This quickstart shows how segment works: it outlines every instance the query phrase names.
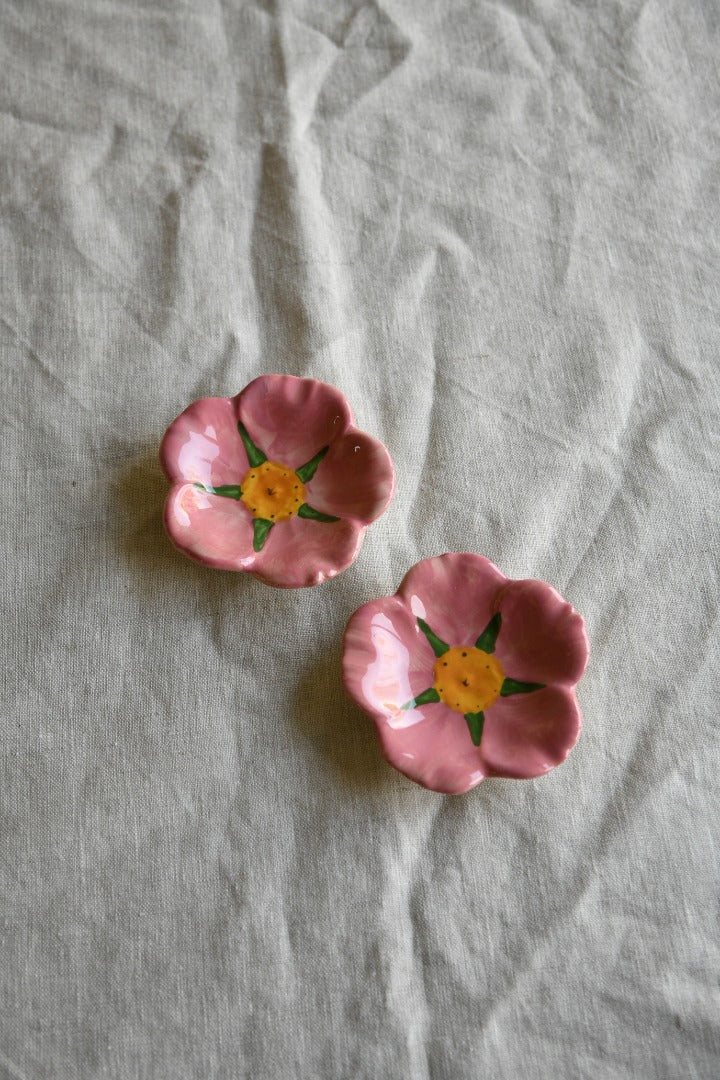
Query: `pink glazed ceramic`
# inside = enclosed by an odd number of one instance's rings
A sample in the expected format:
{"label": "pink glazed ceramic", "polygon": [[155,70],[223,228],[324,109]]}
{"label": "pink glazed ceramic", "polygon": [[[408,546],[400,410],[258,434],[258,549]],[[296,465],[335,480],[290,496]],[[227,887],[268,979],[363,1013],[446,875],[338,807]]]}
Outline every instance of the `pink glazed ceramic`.
{"label": "pink glazed ceramic", "polygon": [[384,512],[394,492],[394,471],[388,451],[377,439],[356,429],[348,402],[338,389],[316,380],[277,375],[259,376],[234,398],[204,398],[191,405],[169,426],[159,451],[162,465],[172,485],[165,507],[165,527],[173,544],[190,557],[212,567],[253,573],[267,584],[286,588],[316,585],[346,569],[357,556],[367,527]]}
{"label": "pink glazed ceramic", "polygon": [[350,618],[344,638],[343,679],[347,692],[375,721],[386,760],[401,772],[424,787],[444,793],[463,793],[492,775],[522,779],[540,776],[564,761],[580,735],[581,717],[574,689],[588,662],[589,645],[583,619],[551,586],[536,580],[510,580],[487,558],[467,553],[449,554],[419,562],[408,572],[395,595],[367,603]]}

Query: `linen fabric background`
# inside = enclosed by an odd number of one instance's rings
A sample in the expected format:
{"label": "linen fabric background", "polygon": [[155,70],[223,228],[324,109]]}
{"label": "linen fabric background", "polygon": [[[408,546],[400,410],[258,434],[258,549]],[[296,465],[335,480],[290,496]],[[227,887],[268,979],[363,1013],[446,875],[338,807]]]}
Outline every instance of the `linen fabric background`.
{"label": "linen fabric background", "polygon": [[[0,54],[0,347],[2,356],[3,632],[0,805],[0,1077],[4,1080],[503,1078],[708,1078],[720,1075],[718,900],[718,247],[720,10],[714,0],[422,0],[244,3],[227,0],[2,0]],[[593,654],[579,693],[586,727],[567,764],[536,782],[488,781],[464,797],[445,797],[417,788],[382,762],[371,722],[344,697],[338,673],[343,625],[359,604],[393,591],[412,562],[448,550],[482,552],[511,576],[547,579],[586,616]],[[267,371],[322,378],[343,389],[361,426],[387,443],[397,468],[397,496],[348,572],[314,590],[285,592],[193,564],[169,547],[160,522],[166,488],[156,454],[165,427],[195,398],[232,394]]]}

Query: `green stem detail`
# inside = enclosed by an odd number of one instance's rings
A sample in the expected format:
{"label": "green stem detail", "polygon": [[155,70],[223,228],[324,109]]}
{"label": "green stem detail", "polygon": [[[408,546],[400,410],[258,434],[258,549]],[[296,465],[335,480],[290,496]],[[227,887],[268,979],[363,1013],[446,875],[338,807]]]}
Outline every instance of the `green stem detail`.
{"label": "green stem detail", "polygon": [[476,647],[481,650],[489,654],[494,653],[497,638],[501,627],[501,614],[497,613],[490,621],[484,631],[478,638],[476,642]]}
{"label": "green stem detail", "polygon": [[417,706],[429,703],[435,703],[441,700],[437,692],[434,687],[430,687],[401,707],[404,710],[408,710]]}
{"label": "green stem detail", "polygon": [[254,443],[242,422],[238,420],[238,429],[247,454],[250,467],[253,468],[260,466],[267,460],[267,457]]}
{"label": "green stem detail", "polygon": [[224,485],[216,487],[195,483],[195,486],[209,493],[234,499],[239,500],[242,494],[240,486],[236,485]]}
{"label": "green stem detail", "polygon": [[262,549],[269,533],[275,523],[269,520],[260,518],[255,518],[253,524],[254,530],[253,547],[256,552],[260,552]]}
{"label": "green stem detail", "polygon": [[481,712],[465,714],[465,718],[470,732],[472,741],[475,746],[479,746],[481,741],[484,723],[484,714],[481,710]]}
{"label": "green stem detail", "polygon": [[420,628],[427,638],[437,657],[439,657],[449,650],[449,646],[433,632],[429,625],[422,619],[418,617],[417,621]]}
{"label": "green stem detail", "polygon": [[519,681],[511,678],[505,678],[500,691],[501,697],[506,697],[517,694],[529,693],[544,688],[546,684]]}
{"label": "green stem detail", "polygon": [[297,512],[297,517],[309,519],[321,522],[336,522],[341,518],[325,514],[304,503],[300,507]]}
{"label": "green stem detail", "polygon": [[307,483],[314,475],[321,461],[328,451],[330,446],[325,446],[309,461],[294,471],[303,483]]}

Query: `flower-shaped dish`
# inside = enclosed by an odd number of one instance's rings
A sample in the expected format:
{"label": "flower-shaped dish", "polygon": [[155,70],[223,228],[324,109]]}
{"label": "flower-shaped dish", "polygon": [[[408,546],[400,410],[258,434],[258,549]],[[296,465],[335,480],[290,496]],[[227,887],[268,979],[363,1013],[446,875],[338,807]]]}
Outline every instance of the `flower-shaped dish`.
{"label": "flower-shaped dish", "polygon": [[344,636],[343,681],[349,696],[375,720],[385,758],[398,770],[421,785],[443,793],[464,793],[491,775],[523,779],[540,776],[564,761],[580,735],[581,717],[574,689],[588,662],[589,645],[583,619],[551,586],[536,580],[508,580],[492,562],[476,554],[447,554],[419,562],[408,572],[395,595],[364,604],[350,619]]}
{"label": "flower-shaped dish", "polygon": [[291,588],[318,584],[345,569],[357,556],[367,527],[384,512],[394,492],[394,472],[389,453],[380,441],[356,428],[347,400],[338,389],[317,380],[278,375],[259,376],[233,398],[204,398],[191,405],[169,426],[159,451],[162,465],[172,485],[165,507],[164,524],[173,544],[191,558],[212,567],[252,573],[269,585]]}

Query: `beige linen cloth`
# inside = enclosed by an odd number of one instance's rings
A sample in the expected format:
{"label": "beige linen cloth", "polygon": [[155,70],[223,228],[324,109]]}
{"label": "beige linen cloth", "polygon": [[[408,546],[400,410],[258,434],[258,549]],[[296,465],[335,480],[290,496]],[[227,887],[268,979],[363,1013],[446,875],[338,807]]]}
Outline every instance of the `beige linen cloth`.
{"label": "beige linen cloth", "polygon": [[[477,1080],[693,1080],[720,1076],[718,969],[718,609],[720,18],[716,0],[257,0],[4,0],[0,5],[0,299],[3,656],[0,720],[0,1077],[4,1080]],[[338,675],[344,622],[363,601],[392,592],[411,563],[447,550],[483,552],[511,576],[547,579],[586,615],[593,653],[579,692],[586,728],[568,763],[537,782],[489,781],[462,798],[419,789],[382,762],[371,722],[344,698]],[[194,398],[235,393],[265,371],[323,378],[346,392],[361,426],[387,443],[397,468],[397,496],[347,573],[313,591],[278,592],[246,577],[202,569],[171,549],[160,527],[165,485],[155,454],[165,427]]]}

